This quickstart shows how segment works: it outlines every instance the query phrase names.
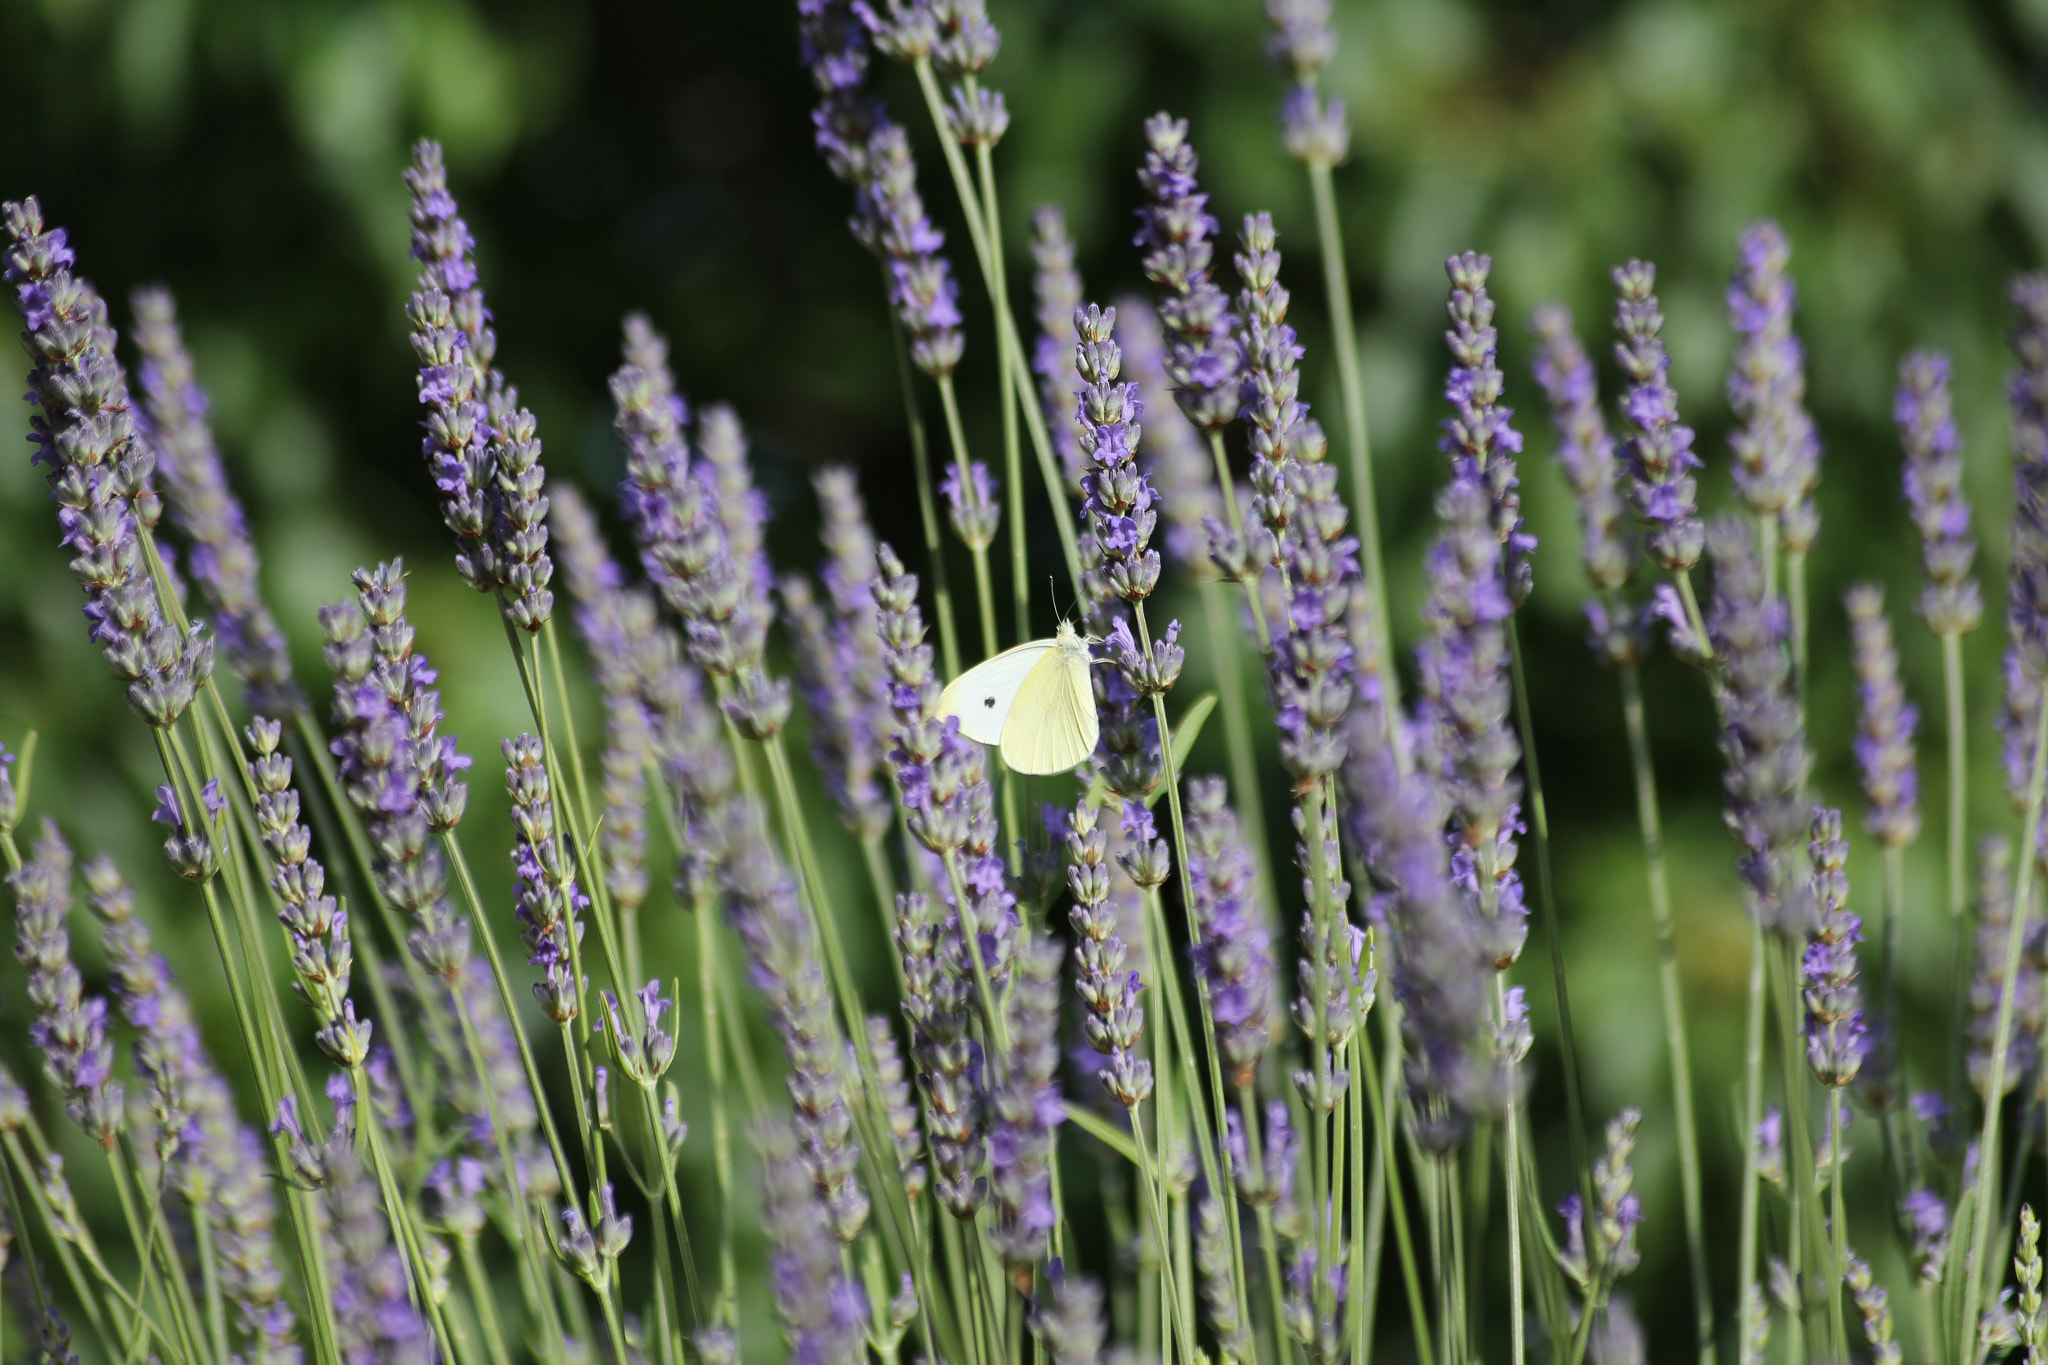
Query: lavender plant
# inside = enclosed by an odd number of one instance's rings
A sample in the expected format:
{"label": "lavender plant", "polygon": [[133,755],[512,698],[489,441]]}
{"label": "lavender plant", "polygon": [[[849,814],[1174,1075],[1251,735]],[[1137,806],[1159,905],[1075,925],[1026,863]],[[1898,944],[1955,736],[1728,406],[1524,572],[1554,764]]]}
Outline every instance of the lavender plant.
{"label": "lavender plant", "polygon": [[[1001,37],[981,0],[799,0],[816,142],[879,266],[899,342],[923,559],[910,564],[876,534],[854,471],[815,472],[822,560],[791,563],[740,411],[684,397],[689,370],[645,316],[628,315],[609,395],[625,464],[616,502],[548,479],[440,148],[420,142],[404,177],[418,286],[406,302],[427,476],[461,582],[489,598],[504,626],[519,733],[499,736],[512,836],[500,849],[469,814],[469,779],[398,558],[361,569],[315,620],[332,701],[313,707],[290,645],[309,626],[265,602],[256,526],[230,481],[169,293],[137,294],[133,393],[110,312],[34,199],[5,206],[5,275],[24,320],[34,444],[94,643],[147,731],[174,905],[151,905],[104,856],[82,869],[100,951],[74,954],[74,856],[30,784],[32,742],[0,750],[0,836],[23,988],[9,1010],[38,1062],[32,1088],[0,1072],[0,1266],[21,1265],[0,1321],[56,1361],[85,1348],[124,1362],[594,1361],[866,1361],[1474,1362],[1490,1355],[1627,1362],[1662,1353],[1810,1360],[1953,1361],[2044,1343],[2038,1225],[2022,1197],[2040,1130],[2048,961],[2036,880],[2048,855],[2048,278],[2015,281],[2014,494],[2001,722],[2010,814],[1967,803],[1965,637],[1983,613],[1947,360],[1919,351],[1902,362],[1896,417],[1945,691],[1947,914],[1923,915],[1905,864],[1919,830],[1915,640],[1894,638],[1878,586],[1848,591],[1849,668],[1813,667],[1807,587],[1822,443],[1793,322],[1789,236],[1762,222],[1735,244],[1727,459],[1681,419],[1652,265],[1615,268],[1617,411],[1561,306],[1535,311],[1536,366],[1578,523],[1592,653],[1617,678],[1652,917],[1672,1101],[1587,1131],[1519,618],[1559,554],[1532,533],[1489,256],[1450,256],[1442,483],[1412,622],[1392,610],[1334,178],[1350,152],[1346,108],[1321,87],[1338,43],[1327,3],[1267,0],[1285,151],[1308,169],[1333,357],[1305,347],[1272,211],[1238,217],[1235,296],[1217,280],[1218,192],[1197,181],[1199,125],[1161,113],[1144,122],[1137,249],[1109,270],[1154,284],[1157,302],[1089,303],[1059,208],[1032,215],[1033,345],[1016,327],[995,160],[1010,114],[988,77]],[[1696,1094],[1644,671],[1659,628],[1707,687],[1751,952],[1737,1104]],[[936,709],[971,640],[991,654],[1032,637],[1029,584],[1063,569],[1089,627],[1100,744],[1071,775],[1018,775]],[[1865,830],[1883,865],[1879,955],[1849,892],[1854,846],[1809,722],[1852,705]],[[1900,987],[1905,947],[1945,935],[1957,962],[1948,1076]],[[1682,1348],[1619,1290],[1671,1228],[1682,1228],[1693,1311]],[[876,59],[905,62],[939,139],[959,228],[920,196],[910,130],[892,117]],[[1703,1171],[1719,1118],[1742,1136],[1736,1226],[1708,1217]],[[1525,963],[1531,893],[1551,962],[1558,1055],[1538,1050]],[[974,458],[958,375],[990,355],[1002,460]],[[1636,1178],[1637,1140],[1670,1134],[1681,1174],[1676,1218]],[[213,982],[167,963],[179,917],[204,921]],[[1559,1067],[1564,1142],[1539,1141],[1530,1101]],[[972,603],[948,591],[940,510],[974,567]],[[1303,394],[1336,389],[1342,466]],[[962,295],[948,236],[971,251],[988,308]],[[927,382],[947,432],[942,470],[924,446]],[[1228,781],[1198,741],[1216,704]],[[558,640],[556,564],[581,655]],[[1856,1113],[1875,1116],[1872,1157],[1848,1142]],[[1034,563],[1040,498],[1059,558]],[[1046,706],[1021,672],[1006,707]],[[1986,835],[1966,910],[1966,843]],[[997,545],[1015,596],[998,612]]]}

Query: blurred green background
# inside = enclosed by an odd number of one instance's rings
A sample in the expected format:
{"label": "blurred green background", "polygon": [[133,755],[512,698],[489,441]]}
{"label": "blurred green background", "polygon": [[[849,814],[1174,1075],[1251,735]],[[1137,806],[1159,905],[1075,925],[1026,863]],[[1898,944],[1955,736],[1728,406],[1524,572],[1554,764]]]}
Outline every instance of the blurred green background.
{"label": "blurred green background", "polygon": [[[322,684],[312,609],[345,593],[351,567],[400,553],[415,567],[413,611],[476,769],[470,831],[499,904],[505,879],[495,744],[526,716],[491,608],[456,582],[421,461],[402,304],[411,282],[401,171],[414,136],[443,140],[501,336],[501,363],[539,416],[550,473],[608,495],[622,467],[604,387],[623,311],[644,308],[672,338],[679,386],[695,400],[730,400],[748,424],[784,565],[814,559],[808,469],[831,460],[861,467],[884,535],[913,544],[903,423],[875,267],[845,231],[848,198],[814,156],[791,4],[393,0],[10,0],[0,6],[0,80],[10,92],[0,196],[37,193],[125,324],[129,290],[160,279],[176,290],[230,469],[253,514],[270,594],[316,695]],[[1681,405],[1700,430],[1709,502],[1726,503],[1726,284],[1740,227],[1769,214],[1791,233],[1813,405],[1826,443],[1811,698],[1824,797],[1857,807],[1846,747],[1853,714],[1838,590],[1857,575],[1890,585],[1911,688],[1938,711],[1933,641],[1908,615],[1918,562],[1899,498],[1889,396],[1899,354],[1917,343],[1950,348],[1993,606],[2007,511],[2002,282],[2048,247],[2048,0],[1626,0],[1337,0],[1340,53],[1326,79],[1354,110],[1353,160],[1338,172],[1391,555],[1395,630],[1411,640],[1441,406],[1443,257],[1468,247],[1493,253],[1510,398],[1530,439],[1524,474],[1529,519],[1544,541],[1528,632],[1575,1002],[1595,1114],[1641,1102],[1647,1260],[1633,1288],[1659,1354],[1680,1350],[1684,1309],[1667,1085],[1616,691],[1579,644],[1576,537],[1529,368],[1528,314],[1544,298],[1570,301],[1609,384],[1607,268],[1631,255],[1657,260]],[[1142,117],[1162,106],[1188,117],[1219,218],[1273,210],[1307,348],[1306,394],[1327,418],[1336,404],[1303,174],[1278,151],[1258,0],[990,0],[1005,43],[988,79],[1008,96],[1013,129],[998,151],[1014,279],[1031,206],[1065,206],[1091,298],[1142,285],[1128,242]],[[164,876],[147,819],[155,756],[86,642],[39,478],[13,454],[0,459],[0,742],[41,731],[34,804],[137,873],[175,968],[202,997],[218,972],[190,899]],[[1696,677],[1660,658],[1647,679],[1671,823],[1714,1208],[1736,1160],[1730,1108],[1747,943],[1719,803],[1710,711]],[[1911,862],[1907,1035],[1922,1075],[1939,1075],[1946,1015],[1938,839],[1923,839]],[[1997,630],[1972,636],[1977,826],[2008,821],[1993,764]],[[901,71],[883,81],[921,151],[927,201],[943,226],[958,221],[930,136]],[[977,325],[961,376],[981,451],[995,452],[989,336]],[[1548,1202],[1565,1188],[1553,1047],[1536,1048]],[[1540,940],[1520,971],[1546,1017],[1549,995]],[[1923,732],[1928,797],[1941,801],[1937,725]],[[0,407],[0,448],[22,452],[23,408]],[[1860,846],[1851,875],[1874,909],[1876,859]],[[1873,1179],[1858,1191],[1869,1237],[1882,1224]],[[23,359],[10,347],[0,373],[20,393]],[[20,1019],[15,976],[5,975],[6,1018]]]}

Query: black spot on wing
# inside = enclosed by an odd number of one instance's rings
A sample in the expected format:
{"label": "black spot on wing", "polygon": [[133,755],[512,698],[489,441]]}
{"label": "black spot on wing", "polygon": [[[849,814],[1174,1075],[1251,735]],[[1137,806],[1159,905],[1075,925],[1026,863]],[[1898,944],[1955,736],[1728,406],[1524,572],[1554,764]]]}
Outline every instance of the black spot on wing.
{"label": "black spot on wing", "polygon": [[984,698],[983,704],[985,708],[992,709],[996,703],[996,699],[992,696]]}

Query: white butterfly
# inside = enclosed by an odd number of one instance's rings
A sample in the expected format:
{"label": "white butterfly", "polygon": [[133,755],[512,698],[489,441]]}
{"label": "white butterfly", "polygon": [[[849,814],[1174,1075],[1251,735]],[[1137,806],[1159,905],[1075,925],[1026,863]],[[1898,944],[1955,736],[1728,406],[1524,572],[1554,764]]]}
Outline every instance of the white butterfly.
{"label": "white butterfly", "polygon": [[1054,639],[1029,641],[1002,652],[968,670],[945,688],[938,702],[937,717],[958,716],[962,734],[982,744],[999,745],[1003,762],[1017,773],[1048,774],[1072,770],[1089,756],[1098,742],[1099,724],[1090,672],[1092,659],[1088,642],[1063,620]]}

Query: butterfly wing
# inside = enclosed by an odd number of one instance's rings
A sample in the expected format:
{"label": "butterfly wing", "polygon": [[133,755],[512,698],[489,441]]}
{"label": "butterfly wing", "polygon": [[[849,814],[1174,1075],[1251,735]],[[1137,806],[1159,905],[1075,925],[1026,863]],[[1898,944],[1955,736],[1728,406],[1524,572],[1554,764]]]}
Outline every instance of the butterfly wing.
{"label": "butterfly wing", "polygon": [[1096,747],[1099,730],[1087,648],[1076,641],[1074,648],[1060,647],[1034,665],[1017,691],[1002,731],[1001,752],[1004,763],[1015,772],[1038,775],[1065,772],[1082,763]]}
{"label": "butterfly wing", "polygon": [[999,745],[1021,688],[1038,663],[1059,656],[1059,647],[1053,640],[1039,640],[1018,645],[978,664],[947,685],[940,698],[936,714],[939,718],[959,716],[962,735],[985,745]]}

